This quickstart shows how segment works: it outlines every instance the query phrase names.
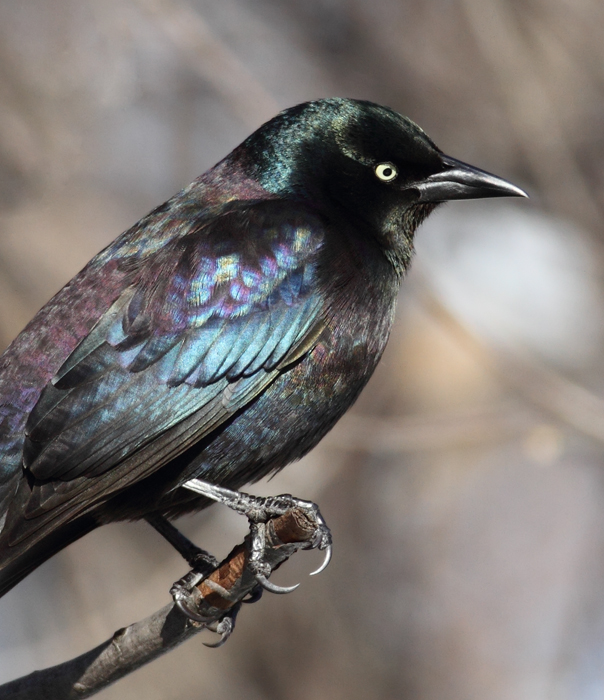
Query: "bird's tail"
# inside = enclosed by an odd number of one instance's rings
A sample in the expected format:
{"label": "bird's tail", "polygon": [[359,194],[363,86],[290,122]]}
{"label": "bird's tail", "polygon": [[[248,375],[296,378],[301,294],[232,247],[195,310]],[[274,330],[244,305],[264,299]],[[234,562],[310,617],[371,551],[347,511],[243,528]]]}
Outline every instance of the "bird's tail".
{"label": "bird's tail", "polygon": [[8,550],[0,551],[0,598],[4,595],[35,569],[59,551],[97,527],[98,523],[93,517],[86,515],[64,525],[51,532],[33,545],[21,547],[22,551],[15,551],[10,547],[10,558]]}

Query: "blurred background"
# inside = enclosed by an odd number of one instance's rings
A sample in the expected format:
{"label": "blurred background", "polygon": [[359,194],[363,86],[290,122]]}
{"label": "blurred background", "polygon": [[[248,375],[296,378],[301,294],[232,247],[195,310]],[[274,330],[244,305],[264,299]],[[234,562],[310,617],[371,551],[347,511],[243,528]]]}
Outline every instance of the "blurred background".
{"label": "blurred background", "polygon": [[[604,697],[604,47],[604,3],[596,0],[106,0],[24,0],[0,3],[0,343],[4,348],[42,304],[106,243],[214,163],[277,110],[305,100],[338,94],[387,104],[417,121],[445,152],[506,177],[531,192],[531,200],[454,203],[440,208],[418,232],[416,266],[402,288],[396,328],[381,366],[355,408],[312,454],[271,481],[254,486],[255,493],[291,492],[318,502],[335,536],[335,558],[325,574],[308,580],[319,555],[302,553],[277,573],[277,583],[304,582],[292,596],[270,596],[242,611],[234,637],[220,650],[206,649],[207,632],[99,694],[101,698],[291,700],[384,698],[422,700],[597,700]],[[139,523],[103,527],[51,560],[0,601],[0,682],[69,659],[167,603],[170,585],[187,567],[150,527]],[[196,542],[223,557],[246,533],[246,523],[216,506],[180,524]]]}

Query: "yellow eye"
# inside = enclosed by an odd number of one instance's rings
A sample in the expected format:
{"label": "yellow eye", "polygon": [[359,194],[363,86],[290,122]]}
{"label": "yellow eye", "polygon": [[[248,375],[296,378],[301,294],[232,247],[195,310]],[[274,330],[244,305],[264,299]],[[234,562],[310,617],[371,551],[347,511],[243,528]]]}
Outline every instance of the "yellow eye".
{"label": "yellow eye", "polygon": [[384,182],[390,182],[397,177],[398,173],[396,166],[391,163],[387,162],[385,163],[381,163],[375,166],[375,173],[378,178]]}

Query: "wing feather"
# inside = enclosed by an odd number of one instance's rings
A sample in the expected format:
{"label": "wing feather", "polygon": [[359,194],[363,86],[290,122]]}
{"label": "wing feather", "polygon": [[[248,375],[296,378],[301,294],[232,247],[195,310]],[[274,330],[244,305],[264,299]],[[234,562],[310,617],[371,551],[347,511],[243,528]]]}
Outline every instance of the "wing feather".
{"label": "wing feather", "polygon": [[11,527],[10,538],[14,543],[86,510],[109,495],[150,474],[216,428],[266,389],[281,371],[311,348],[323,326],[323,301],[317,291],[318,257],[325,235],[321,223],[304,211],[277,201],[241,205],[177,241],[169,241],[140,266],[127,289],[68,358],[42,393],[27,422],[23,464],[33,478],[32,492],[23,517]]}

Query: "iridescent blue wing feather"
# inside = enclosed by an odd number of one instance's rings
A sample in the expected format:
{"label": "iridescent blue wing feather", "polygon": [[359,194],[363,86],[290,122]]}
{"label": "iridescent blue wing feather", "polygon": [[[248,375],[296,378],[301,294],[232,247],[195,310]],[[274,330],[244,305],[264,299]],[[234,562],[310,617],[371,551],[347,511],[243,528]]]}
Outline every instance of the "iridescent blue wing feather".
{"label": "iridescent blue wing feather", "polygon": [[[217,427],[261,392],[303,352],[309,349],[322,327],[322,301],[317,291],[318,256],[323,242],[323,227],[316,218],[291,204],[268,202],[235,205],[226,213],[185,236],[168,242],[138,268],[133,266],[131,284],[64,363],[42,393],[27,422],[23,464],[36,482],[24,516],[38,519],[41,526],[50,510],[65,511],[74,495],[87,491],[84,506],[94,500],[95,494],[105,495],[151,473]],[[173,438],[181,430],[180,440]]]}

